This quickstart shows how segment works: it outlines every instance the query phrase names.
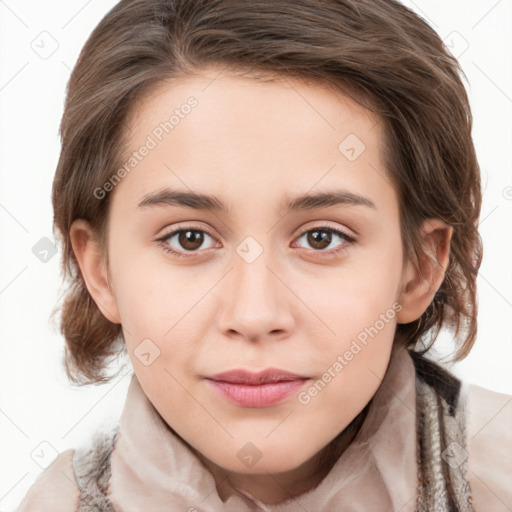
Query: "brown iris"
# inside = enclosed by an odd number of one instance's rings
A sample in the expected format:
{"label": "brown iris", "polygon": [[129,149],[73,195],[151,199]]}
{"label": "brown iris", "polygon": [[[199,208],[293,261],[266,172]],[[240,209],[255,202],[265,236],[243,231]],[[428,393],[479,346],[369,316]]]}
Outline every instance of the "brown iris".
{"label": "brown iris", "polygon": [[317,249],[323,249],[328,246],[331,242],[332,238],[332,233],[326,230],[322,230],[316,229],[308,232],[307,236],[307,240],[311,245],[313,247]]}
{"label": "brown iris", "polygon": [[200,248],[204,240],[204,235],[202,232],[195,230],[182,230],[178,235],[178,240],[180,244],[184,249],[193,251]]}

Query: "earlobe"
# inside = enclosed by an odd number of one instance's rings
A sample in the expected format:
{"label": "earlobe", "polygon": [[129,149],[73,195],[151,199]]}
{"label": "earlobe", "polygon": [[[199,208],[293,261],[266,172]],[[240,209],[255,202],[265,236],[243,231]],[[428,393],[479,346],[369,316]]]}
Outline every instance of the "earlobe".
{"label": "earlobe", "polygon": [[120,317],[115,297],[108,282],[107,271],[105,267],[104,258],[97,238],[89,223],[84,220],[81,219],[74,221],[70,229],[70,234],[71,244],[87,288],[91,296],[106,319],[113,323],[120,324]]}
{"label": "earlobe", "polygon": [[397,323],[404,324],[417,320],[427,309],[444,279],[446,269],[449,263],[450,245],[453,228],[439,219],[427,219],[422,226],[423,250],[419,255],[419,265],[412,261],[407,262],[399,301],[403,307],[397,316]]}

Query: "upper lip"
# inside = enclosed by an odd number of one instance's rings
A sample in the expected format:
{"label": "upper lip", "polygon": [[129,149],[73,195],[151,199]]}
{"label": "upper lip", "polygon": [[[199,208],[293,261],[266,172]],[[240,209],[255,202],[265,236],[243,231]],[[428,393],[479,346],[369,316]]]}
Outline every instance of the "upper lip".
{"label": "upper lip", "polygon": [[289,381],[303,379],[308,379],[308,377],[295,374],[284,370],[272,368],[269,368],[259,372],[252,372],[241,369],[236,369],[216,374],[207,378],[211,380],[220,381],[238,384],[255,385],[263,384],[273,382]]}

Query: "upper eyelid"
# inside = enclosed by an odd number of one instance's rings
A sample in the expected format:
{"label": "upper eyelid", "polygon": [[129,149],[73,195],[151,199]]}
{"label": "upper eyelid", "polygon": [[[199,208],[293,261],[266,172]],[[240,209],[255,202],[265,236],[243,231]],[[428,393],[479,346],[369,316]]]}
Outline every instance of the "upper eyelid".
{"label": "upper eyelid", "polygon": [[[323,221],[323,224],[306,227],[302,228],[299,233],[295,235],[296,237],[301,236],[307,232],[311,231],[311,230],[324,228],[325,229],[331,229],[340,231],[345,232],[346,235],[354,239],[358,237],[358,234],[353,230],[349,228],[331,225],[330,221]],[[215,238],[217,237],[209,229],[198,225],[190,224],[184,224],[183,226],[179,225],[176,227],[171,228],[168,232],[160,237],[167,237],[180,231],[192,230],[203,231]],[[316,222],[315,220],[310,222]]]}
{"label": "upper eyelid", "polygon": [[184,224],[183,226],[181,225],[175,226],[171,228],[167,231],[164,228],[164,234],[159,237],[161,238],[170,236],[177,233],[177,232],[191,230],[198,231],[202,231],[208,234],[213,237],[214,237],[210,230],[204,227],[198,225],[190,224]]}
{"label": "upper eyelid", "polygon": [[[336,225],[336,226],[331,223],[323,220],[323,224],[315,225],[307,227],[301,229],[300,233],[296,236],[301,236],[306,233],[313,230],[318,229],[324,229],[328,230],[331,229],[335,231],[340,231],[350,238],[356,239],[359,235],[353,231],[353,230],[344,226]],[[311,221],[314,222],[316,221]]]}

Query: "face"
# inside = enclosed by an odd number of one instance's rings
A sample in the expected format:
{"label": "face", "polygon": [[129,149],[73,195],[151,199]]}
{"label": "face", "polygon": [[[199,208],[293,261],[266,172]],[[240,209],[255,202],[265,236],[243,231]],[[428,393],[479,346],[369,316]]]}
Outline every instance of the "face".
{"label": "face", "polygon": [[[290,79],[265,81],[206,70],[201,75],[166,83],[139,104],[129,122],[125,171],[112,191],[108,241],[110,283],[114,298],[113,314],[121,326],[134,370],[145,393],[169,426],[212,464],[238,474],[289,472],[305,466],[354,419],[376,392],[388,364],[400,306],[403,268],[398,199],[382,160],[383,126],[370,112],[341,93],[327,87]],[[270,368],[284,370],[302,378],[285,383],[248,388],[239,384],[214,384],[209,378],[223,372],[239,369],[254,373]],[[260,459],[251,467],[247,455]]]}

